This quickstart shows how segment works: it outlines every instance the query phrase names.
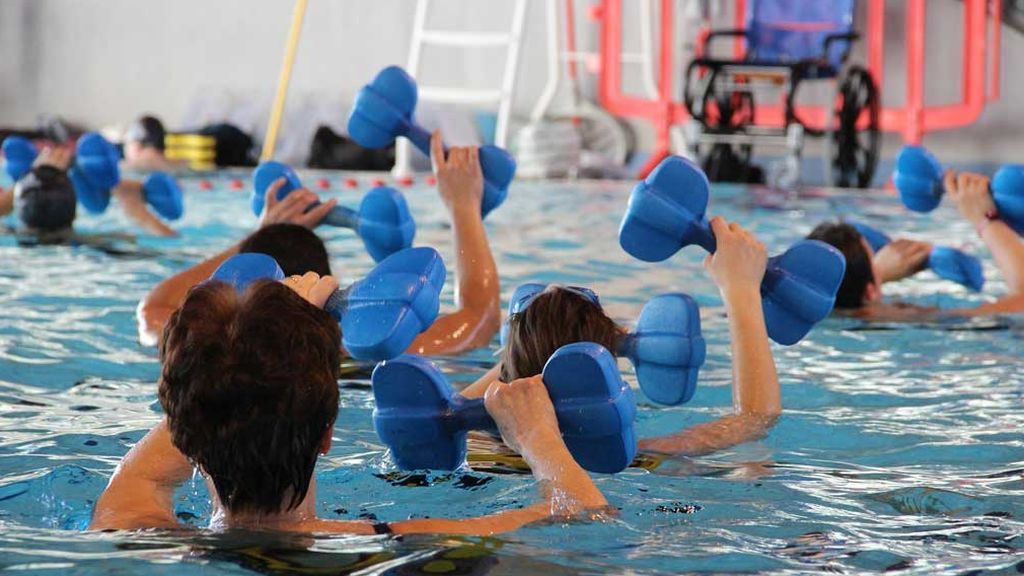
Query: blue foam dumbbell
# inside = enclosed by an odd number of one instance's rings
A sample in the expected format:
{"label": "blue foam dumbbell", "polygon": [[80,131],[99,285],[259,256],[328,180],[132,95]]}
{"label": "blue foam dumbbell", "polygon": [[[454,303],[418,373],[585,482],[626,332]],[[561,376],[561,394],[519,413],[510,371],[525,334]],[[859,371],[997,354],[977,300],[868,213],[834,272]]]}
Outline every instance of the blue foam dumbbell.
{"label": "blue foam dumbbell", "polygon": [[[415,224],[403,195],[395,189],[381,186],[373,188],[363,196],[358,212],[346,207],[337,206],[328,213],[323,222],[329,225],[351,229],[362,239],[367,251],[375,261],[379,262],[393,253],[411,247],[415,232]],[[291,192],[302,187],[300,179],[290,166],[275,161],[260,163],[254,172],[251,204],[254,214],[259,215],[263,210],[267,188],[279,178],[285,178],[285,183],[276,194],[279,201]]]}
{"label": "blue foam dumbbell", "polygon": [[[338,319],[341,325],[344,349],[355,359],[378,361],[396,357],[404,352],[417,336],[433,323],[439,311],[439,296],[445,280],[446,270],[440,255],[430,247],[418,247],[399,251],[383,260],[364,278],[341,290],[336,291],[326,302],[324,309]],[[243,253],[229,258],[211,275],[210,279],[230,283],[240,292],[256,279],[283,280],[284,274],[272,257],[257,253]]]}
{"label": "blue foam dumbbell", "polygon": [[[430,156],[430,134],[414,121],[413,114],[417,104],[418,92],[415,81],[402,69],[396,66],[390,66],[378,73],[371,83],[363,87],[356,97],[348,121],[349,135],[360,145],[367,148],[381,148],[391,145],[398,136],[405,136],[425,155]],[[479,157],[484,184],[481,212],[484,217],[506,200],[508,187],[514,177],[516,168],[515,161],[507,151],[492,145],[484,145],[479,150]]]}
{"label": "blue foam dumbbell", "polygon": [[[908,209],[919,212],[930,212],[938,206],[945,192],[943,181],[944,169],[935,156],[921,146],[908,145],[902,148],[897,157],[893,180],[903,203]],[[1024,165],[1004,165],[993,175],[990,185],[990,190],[1000,218],[1019,234],[1024,235]]]}
{"label": "blue foam dumbbell", "polygon": [[[710,185],[703,171],[693,163],[681,157],[671,156],[664,160],[632,191],[619,233],[620,244],[626,252],[643,261],[653,262],[665,260],[684,247],[696,244],[713,253],[716,249],[715,237],[705,216],[708,200]],[[832,310],[836,294],[845,272],[845,259],[839,251],[825,243],[806,239],[797,243],[780,255],[769,258],[761,289],[764,315],[769,336],[779,344],[789,345],[800,341],[815,324],[826,317]]]}
{"label": "blue foam dumbbell", "polygon": [[9,136],[3,141],[2,150],[5,161],[4,167],[6,172],[12,180],[16,182],[30,171],[35,160],[38,155],[38,151],[32,142],[25,138],[18,136]]}
{"label": "blue foam dumbbell", "polygon": [[[927,262],[927,266],[940,277],[960,284],[974,291],[980,291],[984,284],[984,275],[979,259],[954,248],[946,247],[933,247]],[[850,222],[861,234],[872,248],[876,252],[891,242],[890,237],[882,232],[867,225],[859,222]]]}
{"label": "blue foam dumbbell", "polygon": [[[672,293],[657,296],[645,304],[634,329],[622,339],[616,354],[629,359],[634,366],[640,388],[649,399],[660,404],[676,405],[688,402],[694,395],[699,370],[706,358],[706,345],[701,333],[699,308],[695,300],[686,294]],[[544,284],[529,283],[518,286],[509,303],[508,316],[524,311],[548,286]],[[599,298],[592,290],[569,287],[600,306]],[[501,343],[504,347],[507,342],[508,317],[501,330]]]}
{"label": "blue foam dumbbell", "polygon": [[[68,172],[79,202],[89,212],[95,214],[103,213],[109,205],[111,197],[111,189],[120,183],[119,158],[116,148],[100,134],[94,132],[82,135],[76,146],[75,162]],[[163,172],[152,172],[143,182],[143,198],[160,216],[168,220],[175,220],[181,217],[184,211],[183,194],[175,178]],[[12,179],[17,180],[30,170],[38,154],[36,147],[27,139],[12,136],[6,139],[3,146],[6,161],[5,168]]]}
{"label": "blue foam dumbbell", "polygon": [[[454,470],[466,461],[466,431],[474,429],[497,431],[496,425],[487,413],[482,399],[469,400],[455,393],[439,370],[429,361],[419,356],[407,355],[378,365],[371,376],[375,402],[374,425],[378,435],[390,449],[397,465],[404,469],[431,469]],[[554,408],[562,436],[569,450],[580,465],[591,472],[614,473],[625,469],[633,460],[637,447],[634,425],[636,407],[632,389],[621,379],[614,356],[596,343],[580,342],[560,347],[544,365],[542,376]]]}

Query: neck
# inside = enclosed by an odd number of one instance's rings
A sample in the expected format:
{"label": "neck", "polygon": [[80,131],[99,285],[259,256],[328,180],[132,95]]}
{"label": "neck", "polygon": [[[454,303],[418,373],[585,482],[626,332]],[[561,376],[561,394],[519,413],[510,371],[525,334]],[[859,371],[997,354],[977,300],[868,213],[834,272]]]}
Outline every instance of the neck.
{"label": "neck", "polygon": [[210,528],[219,529],[241,528],[252,529],[286,529],[316,519],[316,481],[315,477],[310,480],[310,485],[305,497],[298,506],[290,510],[284,510],[285,504],[281,505],[278,512],[229,511],[222,504],[210,482],[208,482],[213,502],[213,512],[210,522]]}

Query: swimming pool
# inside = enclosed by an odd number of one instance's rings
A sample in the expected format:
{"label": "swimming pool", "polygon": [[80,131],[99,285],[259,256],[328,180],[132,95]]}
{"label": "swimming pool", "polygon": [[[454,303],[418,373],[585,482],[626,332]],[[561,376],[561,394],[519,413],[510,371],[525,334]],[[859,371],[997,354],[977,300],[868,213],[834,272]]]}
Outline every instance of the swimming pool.
{"label": "swimming pool", "polygon": [[[976,569],[1024,570],[1024,365],[1021,327],[1010,321],[926,326],[865,325],[855,320],[829,319],[794,348],[775,347],[786,412],[766,439],[711,456],[663,461],[651,471],[635,468],[596,480],[620,515],[602,523],[532,527],[498,538],[281,537],[169,533],[101,534],[80,532],[118,459],[158,420],[156,351],[136,345],[134,311],[138,298],[158,280],[243,237],[254,225],[246,193],[231,190],[225,173],[210,191],[200,191],[198,180],[186,180],[187,197],[181,240],[142,240],[140,247],[162,253],[157,257],[113,256],[87,248],[17,248],[12,238],[0,238],[0,496],[0,568],[53,573],[291,573],[555,573],[711,571],[960,573]],[[506,296],[523,280],[556,281],[594,287],[613,316],[628,322],[654,294],[681,289],[700,301],[709,353],[693,403],[678,408],[656,407],[640,397],[638,435],[661,434],[720,416],[731,406],[727,330],[716,291],[701,266],[703,253],[693,248],[657,266],[631,260],[617,245],[616,232],[631,183],[515,183],[506,203],[487,220]],[[342,381],[341,412],[331,453],[318,466],[320,513],[327,517],[393,520],[430,515],[481,514],[530,501],[536,496],[530,476],[472,471],[428,476],[395,472],[371,428],[372,397],[366,380]],[[937,241],[978,245],[972,232],[944,206],[935,215],[912,215],[884,194],[807,191],[799,195],[720,185],[713,190],[710,210],[751,226],[776,254],[826,217],[843,211],[894,233],[905,231]],[[449,233],[437,194],[424,186],[404,189],[418,225],[416,244],[434,244],[451,263]],[[916,302],[949,305],[982,299],[924,273],[887,292]],[[348,231],[322,228],[343,284],[369,270],[372,262]],[[492,348],[437,361],[455,381],[468,382],[494,361]],[[196,481],[178,494],[178,517],[197,526],[209,518],[204,486]],[[116,230],[127,223],[113,211],[106,217],[80,217],[81,230]],[[985,258],[989,294],[1003,293],[990,258]],[[334,194],[354,205],[360,193],[338,189],[339,175],[331,174]],[[451,280],[443,297],[452,300]]]}

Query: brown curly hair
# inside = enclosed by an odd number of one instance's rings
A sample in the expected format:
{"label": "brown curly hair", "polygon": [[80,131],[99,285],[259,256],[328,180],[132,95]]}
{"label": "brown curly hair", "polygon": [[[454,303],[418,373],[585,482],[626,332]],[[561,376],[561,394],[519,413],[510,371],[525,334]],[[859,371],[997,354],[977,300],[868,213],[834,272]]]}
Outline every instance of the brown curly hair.
{"label": "brown curly hair", "polygon": [[280,283],[261,280],[240,294],[227,284],[212,281],[196,286],[166,325],[160,349],[162,368],[158,394],[167,418],[174,445],[210,477],[223,504],[232,512],[245,511],[271,513],[294,509],[306,496],[324,435],[333,425],[338,411],[338,380],[340,367],[340,330],[336,321]]}

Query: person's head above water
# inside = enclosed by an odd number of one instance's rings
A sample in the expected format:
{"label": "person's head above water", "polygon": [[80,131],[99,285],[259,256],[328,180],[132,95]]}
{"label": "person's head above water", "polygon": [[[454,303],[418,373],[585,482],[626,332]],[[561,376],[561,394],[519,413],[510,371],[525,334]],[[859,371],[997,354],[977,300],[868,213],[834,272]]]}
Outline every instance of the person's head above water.
{"label": "person's head above water", "polygon": [[341,340],[337,321],[280,282],[259,281],[240,294],[227,284],[212,282],[196,286],[166,325],[160,351],[162,368],[158,396],[166,414],[174,446],[199,467],[212,482],[222,505],[229,514],[274,514],[295,509],[307,495],[318,455],[328,451],[337,411]]}
{"label": "person's head above water", "polygon": [[243,240],[239,247],[239,253],[262,253],[273,257],[278,263],[286,276],[299,275],[312,271],[322,276],[331,275],[328,253],[322,239],[306,227],[288,223],[277,223],[263,226]]}
{"label": "person's head above water", "polygon": [[507,382],[515,379],[534,376],[542,373],[545,363],[558,348],[576,342],[593,342],[603,346],[614,354],[618,347],[622,334],[618,326],[605,313],[600,305],[581,293],[570,288],[551,285],[536,297],[524,310],[510,316],[508,323],[508,336],[506,345],[501,354],[501,380]]}
{"label": "person's head above water", "polygon": [[72,184],[66,172],[57,167],[46,165],[36,167],[21,178],[14,187],[14,211],[19,220],[20,226],[25,232],[46,236],[70,230],[76,215],[77,198]]}
{"label": "person's head above water", "polygon": [[857,229],[848,223],[830,221],[819,224],[806,238],[823,241],[839,250],[846,259],[845,275],[836,295],[835,307],[841,309],[858,309],[873,301],[879,299],[881,294],[880,286],[874,269],[873,250]]}
{"label": "person's head above water", "polygon": [[143,150],[148,148],[156,150],[162,153],[165,149],[165,141],[166,131],[161,121],[153,116],[147,115],[139,118],[129,126],[124,135],[125,155],[129,160]]}

